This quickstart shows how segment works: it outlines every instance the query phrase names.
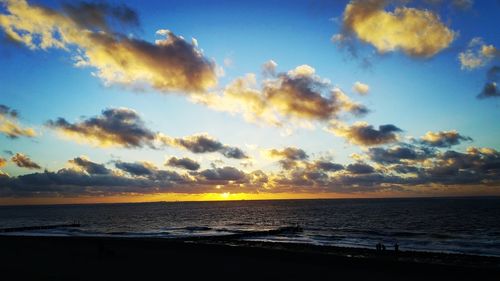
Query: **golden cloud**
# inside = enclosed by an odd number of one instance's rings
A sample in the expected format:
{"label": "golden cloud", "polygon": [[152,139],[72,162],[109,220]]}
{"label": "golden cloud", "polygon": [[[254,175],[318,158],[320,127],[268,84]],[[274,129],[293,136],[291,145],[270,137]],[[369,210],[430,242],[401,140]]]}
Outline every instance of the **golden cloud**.
{"label": "golden cloud", "polygon": [[439,147],[448,147],[459,144],[463,141],[472,141],[472,138],[459,134],[455,129],[450,131],[442,131],[436,132],[428,131],[421,139],[421,143],[432,146]]}
{"label": "golden cloud", "polygon": [[443,24],[438,15],[431,11],[405,7],[398,7],[392,12],[384,10],[387,1],[381,0],[353,0],[346,7],[343,16],[343,27],[346,35],[334,36],[331,40],[338,41],[344,41],[347,35],[354,35],[362,41],[372,45],[381,53],[385,53],[400,50],[411,56],[428,58],[433,56],[449,46],[456,36],[456,33]]}
{"label": "golden cloud", "polygon": [[[52,10],[41,6],[31,5],[23,0],[5,0],[7,14],[0,14],[0,26],[11,39],[22,43],[32,49],[46,49],[51,48],[62,49],[72,53],[78,67],[92,67],[96,69],[95,75],[102,79],[105,84],[120,84],[135,87],[149,86],[165,92],[173,91],[194,92],[204,91],[217,83],[214,63],[203,56],[195,41],[191,44],[168,30],[160,30],[156,33],[167,38],[158,40],[153,44],[148,42],[123,35],[109,30],[109,26],[105,26],[102,19],[96,24],[88,26],[90,23],[82,24],[82,20],[77,13]],[[106,13],[98,9],[110,9],[105,6],[95,6],[96,12]]]}
{"label": "golden cloud", "polygon": [[370,89],[369,85],[362,83],[358,81],[356,82],[355,82],[353,86],[353,90],[357,93],[361,95],[367,95]]}
{"label": "golden cloud", "polygon": [[363,146],[373,146],[385,144],[395,142],[399,140],[398,133],[402,131],[401,129],[391,124],[384,125],[380,125],[378,129],[377,129],[365,122],[357,122],[350,126],[343,124],[339,122],[332,122],[327,129],[336,135],[344,138],[350,143]]}
{"label": "golden cloud", "polygon": [[461,69],[471,70],[482,67],[489,63],[493,59],[496,57],[500,57],[500,51],[496,47],[492,45],[488,45],[484,42],[482,38],[476,37],[470,41],[466,50],[458,54],[458,58],[461,64]]}
{"label": "golden cloud", "polygon": [[[308,65],[301,65],[285,73],[280,73],[263,80],[259,89],[255,74],[250,74],[236,79],[231,83],[220,93],[193,96],[194,101],[208,106],[217,110],[242,114],[247,121],[254,122],[263,122],[275,126],[282,126],[287,122],[308,126],[310,121],[326,121],[337,118],[339,114],[346,113],[357,115],[362,115],[369,112],[364,106],[354,102],[338,88],[333,87],[329,81],[315,74],[315,69]],[[277,64],[268,62],[263,67],[268,75],[272,75]]]}
{"label": "golden cloud", "polygon": [[22,136],[27,137],[35,137],[36,133],[34,129],[30,128],[25,128],[21,126],[18,122],[18,115],[17,111],[11,109],[7,106],[0,104],[0,132],[10,138],[14,139]]}

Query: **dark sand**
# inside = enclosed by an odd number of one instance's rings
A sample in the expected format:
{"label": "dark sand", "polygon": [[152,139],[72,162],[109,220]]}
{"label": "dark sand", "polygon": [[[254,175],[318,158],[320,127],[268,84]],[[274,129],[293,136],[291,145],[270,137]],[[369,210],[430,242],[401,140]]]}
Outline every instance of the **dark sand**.
{"label": "dark sand", "polygon": [[0,280],[183,280],[188,277],[227,279],[270,279],[282,280],[299,278],[306,280],[500,280],[500,258],[459,255],[407,252],[401,252],[396,255],[391,251],[381,254],[373,250],[269,243],[206,240],[189,241],[135,238],[41,237],[0,236]]}

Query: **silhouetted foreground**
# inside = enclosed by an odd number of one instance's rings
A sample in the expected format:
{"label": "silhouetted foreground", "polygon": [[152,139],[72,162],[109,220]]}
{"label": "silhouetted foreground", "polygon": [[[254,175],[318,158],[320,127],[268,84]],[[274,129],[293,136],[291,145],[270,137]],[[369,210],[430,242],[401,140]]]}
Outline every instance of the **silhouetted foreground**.
{"label": "silhouetted foreground", "polygon": [[177,240],[133,238],[63,237],[28,237],[0,236],[0,280],[26,279],[37,280],[183,280],[178,277],[215,277],[219,279],[277,278],[282,281],[283,278],[300,277],[306,280],[475,280],[497,280],[500,275],[500,258],[458,255],[406,252],[401,251],[397,254],[391,251],[381,254],[373,250],[330,247],[322,247],[307,245],[248,242],[218,242],[213,240],[183,241]]}

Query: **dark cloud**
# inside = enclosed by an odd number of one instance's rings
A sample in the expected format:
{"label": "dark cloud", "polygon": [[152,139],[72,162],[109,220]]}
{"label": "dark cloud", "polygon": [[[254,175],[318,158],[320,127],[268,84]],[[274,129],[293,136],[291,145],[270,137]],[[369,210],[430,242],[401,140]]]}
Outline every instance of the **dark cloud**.
{"label": "dark cloud", "polygon": [[2,104],[0,104],[0,115],[9,116],[13,118],[17,118],[19,114],[16,110],[14,110],[7,106]]}
{"label": "dark cloud", "polygon": [[248,157],[244,151],[239,148],[235,147],[231,147],[225,146],[221,151],[221,152],[224,156],[228,158],[239,159],[244,159],[248,158]]}
{"label": "dark cloud", "polygon": [[328,129],[337,135],[345,138],[348,142],[359,145],[366,146],[373,146],[391,143],[398,140],[398,133],[403,131],[394,125],[390,124],[384,125],[380,125],[378,129],[376,129],[371,125],[362,122],[358,122],[351,126],[347,126],[340,124],[332,124]]}
{"label": "dark cloud", "polygon": [[245,173],[233,167],[225,166],[227,167],[209,169],[201,171],[199,174],[207,180],[212,181],[240,181],[245,179],[246,175]]}
{"label": "dark cloud", "polygon": [[96,28],[109,31],[110,21],[112,19],[116,20],[121,24],[135,26],[139,26],[139,18],[136,11],[125,5],[124,4],[115,6],[102,2],[82,2],[76,3],[66,3],[63,5],[63,9],[66,14],[82,27],[92,29]]}
{"label": "dark cloud", "polygon": [[340,164],[334,163],[329,161],[325,161],[320,160],[313,162],[313,167],[317,169],[330,172],[334,172],[339,171],[344,169],[344,166]]}
{"label": "dark cloud", "polygon": [[472,138],[460,134],[456,131],[447,131],[433,132],[429,131],[420,139],[420,143],[430,146],[437,147],[449,147],[460,144],[463,141],[472,141]]}
{"label": "dark cloud", "polygon": [[174,138],[160,133],[156,133],[146,127],[145,123],[137,112],[131,109],[125,108],[109,108],[102,111],[101,115],[88,118],[79,122],[71,123],[64,118],[60,118],[46,122],[47,126],[59,132],[64,136],[75,140],[78,142],[85,142],[102,147],[110,147],[115,146],[127,148],[141,148],[145,146],[156,149],[162,146],[171,146],[186,149],[194,153],[203,153],[218,152],[228,158],[239,159],[244,159],[249,157],[239,148],[225,145],[211,136],[205,135],[196,135],[179,138]]}
{"label": "dark cloud", "polygon": [[189,170],[194,171],[199,169],[200,168],[200,164],[194,160],[185,157],[181,158],[172,157],[164,164],[170,166]]}
{"label": "dark cloud", "polygon": [[398,173],[404,174],[413,173],[417,173],[421,170],[417,167],[408,165],[400,164],[398,165],[394,165],[394,166],[390,168]]}
{"label": "dark cloud", "polygon": [[346,170],[351,173],[356,174],[367,174],[374,173],[375,171],[375,169],[371,166],[367,164],[363,163],[355,163],[347,165]]}
{"label": "dark cloud", "polygon": [[264,85],[263,92],[267,102],[273,104],[286,115],[300,118],[311,119],[328,120],[334,118],[343,109],[347,109],[357,115],[361,115],[367,112],[366,108],[358,104],[352,104],[346,105],[343,99],[344,95],[340,96],[339,92],[333,92],[329,83],[319,79],[313,75],[314,70],[303,67],[303,69],[298,68],[294,71],[278,74],[277,79],[267,81]]}
{"label": "dark cloud", "polygon": [[479,95],[477,96],[479,99],[496,97],[500,97],[500,90],[499,86],[500,80],[500,66],[492,66],[494,67],[490,68],[487,74],[487,79],[488,79],[483,89]]}
{"label": "dark cloud", "polygon": [[[215,167],[201,171],[190,171],[184,174],[166,170],[161,170],[147,162],[116,162],[115,166],[122,171],[112,170],[106,173],[102,164],[94,163],[80,157],[70,161],[76,169],[64,169],[54,172],[48,171],[13,177],[0,172],[0,197],[28,197],[32,196],[51,197],[99,196],[137,194],[151,194],[168,192],[183,193],[232,192],[326,192],[357,193],[379,191],[395,191],[402,192],[430,187],[437,189],[449,187],[478,185],[497,186],[500,182],[500,152],[494,149],[469,147],[464,153],[451,150],[445,152],[437,151],[424,161],[409,160],[394,164],[388,164],[381,168],[376,168],[364,162],[351,163],[341,170],[341,165],[322,160],[309,161],[305,160],[296,160],[302,163],[287,170],[266,173],[260,170],[247,173],[230,166],[219,168]],[[397,149],[390,156],[398,155],[402,158],[415,159],[413,154]],[[391,157],[389,162],[395,162]]]}
{"label": "dark cloud", "polygon": [[434,151],[433,153],[432,149],[422,148],[421,148],[408,145],[404,146],[399,146],[388,148],[370,148],[367,153],[371,160],[377,163],[386,164],[400,163],[403,160],[408,160],[413,161],[418,160],[422,160],[433,156]]}
{"label": "dark cloud", "polygon": [[156,182],[146,178],[133,178],[109,174],[103,175],[88,174],[69,169],[62,169],[56,172],[51,172],[47,171],[40,173],[36,173],[24,175],[13,178],[6,178],[0,179],[0,196],[7,197],[30,197],[34,196],[43,197],[66,196],[70,197],[79,196],[94,196],[113,195],[127,193],[148,193],[159,192],[173,187],[176,183],[170,181]]}
{"label": "dark cloud", "polygon": [[130,163],[128,162],[116,162],[115,165],[118,169],[122,170],[134,176],[141,176],[150,175],[154,173],[156,169],[155,167],[147,163],[141,162]]}
{"label": "dark cloud", "polygon": [[273,149],[268,151],[269,155],[274,158],[278,158],[290,160],[304,160],[308,158],[308,157],[307,153],[303,150],[299,148],[291,147],[287,147],[281,150]]}
{"label": "dark cloud", "polygon": [[89,174],[103,175],[108,174],[112,171],[108,169],[102,164],[95,163],[85,158],[81,157],[77,157],[73,159],[68,161],[70,163],[80,168]]}
{"label": "dark cloud", "polygon": [[228,146],[224,144],[210,136],[206,135],[197,135],[189,136],[181,138],[174,138],[164,135],[160,135],[158,138],[159,141],[165,145],[183,148],[197,154],[201,153],[205,153],[218,152],[228,158],[239,159],[244,159],[249,157],[239,148]]}
{"label": "dark cloud", "polygon": [[289,170],[297,166],[298,162],[302,161],[307,159],[308,157],[307,153],[303,150],[299,148],[291,147],[287,147],[281,150],[273,149],[266,152],[272,158],[280,159],[278,160],[283,169]]}
{"label": "dark cloud", "polygon": [[36,163],[29,158],[29,157],[25,155],[20,153],[16,153],[15,155],[11,157],[11,161],[17,165],[19,167],[30,169],[41,169],[41,166]]}
{"label": "dark cloud", "polygon": [[70,123],[63,118],[59,118],[55,121],[49,120],[45,125],[60,132],[66,136],[82,142],[90,142],[96,145],[104,147],[111,146],[120,146],[128,148],[141,147],[146,145],[152,147],[156,134],[146,128],[140,116],[133,110],[125,108],[110,108],[102,111],[101,115],[86,119],[80,122]]}
{"label": "dark cloud", "polygon": [[200,153],[215,152],[223,149],[223,144],[217,140],[204,135],[200,135],[198,136],[182,138],[179,138],[175,140],[179,145],[194,153]]}

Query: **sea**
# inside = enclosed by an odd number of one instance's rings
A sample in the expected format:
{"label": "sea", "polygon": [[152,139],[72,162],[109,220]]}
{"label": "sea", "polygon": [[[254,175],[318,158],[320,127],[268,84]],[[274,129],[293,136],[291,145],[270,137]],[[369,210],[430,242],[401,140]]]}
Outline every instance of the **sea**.
{"label": "sea", "polygon": [[233,237],[240,240],[280,243],[301,243],[328,246],[374,248],[377,243],[383,243],[390,251],[397,242],[401,250],[471,254],[500,257],[500,197],[471,198],[423,198],[401,199],[350,199],[304,200],[229,201],[213,202],[169,202],[114,204],[19,206],[0,206],[0,229],[20,227],[65,224],[79,222],[81,227],[66,227],[2,233],[0,235],[146,237],[154,237],[163,239],[204,237]]}

